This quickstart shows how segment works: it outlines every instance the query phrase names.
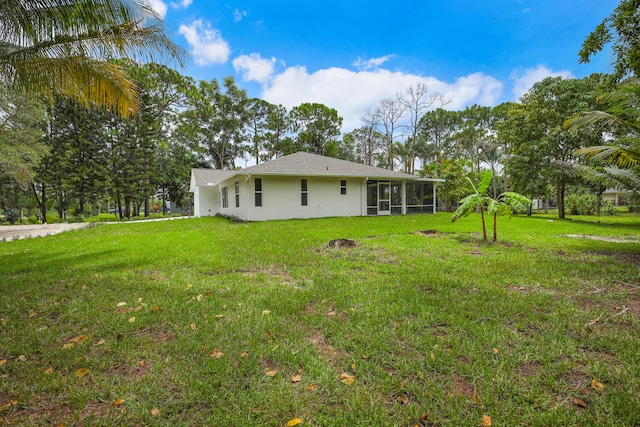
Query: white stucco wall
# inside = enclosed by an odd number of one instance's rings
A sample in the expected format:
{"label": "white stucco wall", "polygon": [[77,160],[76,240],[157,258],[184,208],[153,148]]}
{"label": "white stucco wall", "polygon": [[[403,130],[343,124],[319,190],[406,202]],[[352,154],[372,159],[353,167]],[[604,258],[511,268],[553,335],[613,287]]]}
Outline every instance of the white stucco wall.
{"label": "white stucco wall", "polygon": [[217,187],[207,187],[203,186],[194,188],[194,216],[198,217],[207,216],[212,216],[217,214],[219,210],[218,205],[218,192]]}
{"label": "white stucco wall", "polygon": [[[227,186],[229,193],[229,208],[219,208],[222,214],[236,216],[244,220],[258,221],[265,220],[300,218],[312,218],[338,216],[359,216],[366,212],[366,205],[361,179],[332,177],[308,177],[266,176],[255,175],[248,178],[232,179],[224,182],[217,187],[215,198],[219,201],[222,187]],[[254,188],[255,178],[262,178],[262,207],[255,207],[255,193]],[[307,206],[301,206],[301,179],[307,179],[307,192],[308,202]],[[235,201],[235,183],[238,179],[240,186],[240,208],[236,208]],[[347,195],[341,195],[341,179],[345,179],[347,184]]]}

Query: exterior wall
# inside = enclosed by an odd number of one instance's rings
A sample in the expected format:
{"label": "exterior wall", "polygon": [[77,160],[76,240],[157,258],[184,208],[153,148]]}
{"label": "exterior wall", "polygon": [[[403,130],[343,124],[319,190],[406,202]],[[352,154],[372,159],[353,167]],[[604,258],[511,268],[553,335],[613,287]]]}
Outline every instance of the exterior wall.
{"label": "exterior wall", "polygon": [[219,207],[218,202],[219,200],[217,187],[196,187],[194,189],[194,216],[198,217],[207,216],[215,216],[219,211]]}
{"label": "exterior wall", "polygon": [[[223,182],[216,187],[216,194],[215,196],[218,200],[220,213],[224,215],[237,217],[246,221],[247,209],[247,203],[253,203],[253,199],[248,200],[247,197],[248,194],[246,190],[247,186],[247,179],[243,176],[239,176]],[[226,186],[228,190],[228,208],[222,208],[222,188]],[[239,207],[236,207],[236,202],[235,183],[239,182]]]}
{"label": "exterior wall", "polygon": [[[298,218],[315,218],[337,216],[359,216],[363,214],[363,199],[362,180],[356,178],[322,177],[308,177],[268,176],[254,175],[245,180],[244,176],[240,178],[240,208],[235,208],[235,183],[238,179],[227,180],[218,186],[215,197],[219,201],[222,187],[227,186],[229,191],[229,207],[219,209],[222,214],[236,216],[244,220],[256,221]],[[255,178],[262,178],[262,207],[255,207],[255,192],[254,188]],[[307,179],[307,206],[302,206],[301,179]],[[346,195],[341,195],[341,183],[342,179],[346,180]]]}

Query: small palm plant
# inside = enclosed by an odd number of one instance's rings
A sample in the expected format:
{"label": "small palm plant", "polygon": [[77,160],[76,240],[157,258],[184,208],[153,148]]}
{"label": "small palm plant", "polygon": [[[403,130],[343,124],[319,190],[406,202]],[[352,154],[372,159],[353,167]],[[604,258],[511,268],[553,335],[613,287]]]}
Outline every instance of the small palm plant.
{"label": "small palm plant", "polygon": [[497,215],[503,215],[509,219],[512,215],[514,209],[519,210],[525,210],[527,205],[531,203],[529,199],[519,193],[511,192],[503,192],[494,199],[487,194],[492,178],[492,172],[488,170],[484,174],[478,187],[476,188],[471,180],[467,176],[467,179],[475,192],[468,195],[460,201],[460,205],[452,216],[452,222],[467,216],[478,208],[480,210],[484,240],[487,240],[487,235],[485,219],[485,208],[489,215],[493,215],[493,241],[497,241]]}

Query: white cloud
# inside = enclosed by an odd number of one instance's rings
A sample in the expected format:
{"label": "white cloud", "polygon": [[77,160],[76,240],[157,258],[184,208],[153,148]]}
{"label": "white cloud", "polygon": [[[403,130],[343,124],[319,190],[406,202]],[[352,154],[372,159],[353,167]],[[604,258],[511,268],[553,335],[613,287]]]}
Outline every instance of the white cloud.
{"label": "white cloud", "polygon": [[513,87],[512,91],[517,100],[529,90],[535,83],[539,82],[548,77],[561,77],[568,78],[573,77],[570,71],[567,70],[553,71],[543,65],[539,65],[535,68],[521,68],[513,72],[510,77],[513,82]]}
{"label": "white cloud", "polygon": [[161,0],[149,0],[148,2],[150,7],[163,18],[165,18],[167,11],[167,5]]}
{"label": "white cloud", "polygon": [[236,8],[233,12],[234,17],[234,21],[237,22],[241,21],[246,15],[247,17],[247,12],[243,10],[243,11],[240,10]]}
{"label": "white cloud", "polygon": [[387,55],[382,57],[374,58],[367,60],[359,57],[353,64],[356,67],[362,70],[367,70],[376,69],[380,67],[381,65],[394,57],[394,55]]}
{"label": "white cloud", "polygon": [[250,55],[241,55],[233,60],[233,65],[236,72],[242,73],[243,80],[248,81],[255,81],[265,85],[273,74],[276,61],[273,57],[269,59],[263,58],[258,53],[253,53]]}
{"label": "white cloud", "polygon": [[183,0],[179,2],[172,2],[171,5],[173,8],[178,9],[185,9],[189,7],[192,3],[193,0]]}
{"label": "white cloud", "polygon": [[263,86],[262,99],[275,104],[281,104],[290,109],[305,102],[317,102],[336,109],[344,119],[343,131],[348,132],[362,125],[360,119],[367,110],[374,110],[382,99],[393,97],[398,93],[404,92],[407,88],[420,82],[428,86],[430,92],[442,93],[450,102],[445,108],[456,110],[475,103],[486,105],[495,105],[502,93],[502,83],[493,77],[478,73],[459,78],[453,83],[442,82],[434,78],[380,69],[373,71],[354,71],[341,68],[328,68],[309,73],[305,67],[298,66],[288,68],[272,77],[269,83]]}
{"label": "white cloud", "polygon": [[181,25],[179,29],[179,33],[184,36],[188,43],[196,64],[201,65],[208,65],[216,63],[226,63],[230,54],[230,48],[228,43],[223,38],[220,32],[210,26],[210,24],[202,20],[197,20],[188,25]]}

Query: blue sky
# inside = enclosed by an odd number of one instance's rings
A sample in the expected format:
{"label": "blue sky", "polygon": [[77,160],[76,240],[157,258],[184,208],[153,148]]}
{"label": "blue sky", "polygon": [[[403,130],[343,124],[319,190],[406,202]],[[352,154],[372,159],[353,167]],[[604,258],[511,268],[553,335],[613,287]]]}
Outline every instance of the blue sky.
{"label": "blue sky", "polygon": [[474,104],[493,106],[505,101],[515,101],[537,81],[549,76],[582,77],[594,72],[612,72],[611,52],[602,52],[588,64],[578,64],[578,52],[584,39],[618,4],[618,0],[422,0],[370,1],[356,0],[291,1],[287,0],[206,1],[202,0],[149,0],[153,7],[163,16],[174,41],[192,54],[190,64],[180,72],[199,80],[221,79],[231,74],[250,97],[257,97],[291,108],[304,102],[319,102],[336,109],[344,119],[343,132],[360,126],[359,117],[376,107],[381,99],[392,97],[419,82],[426,84],[432,92],[442,93],[450,102],[446,108],[459,109]]}

